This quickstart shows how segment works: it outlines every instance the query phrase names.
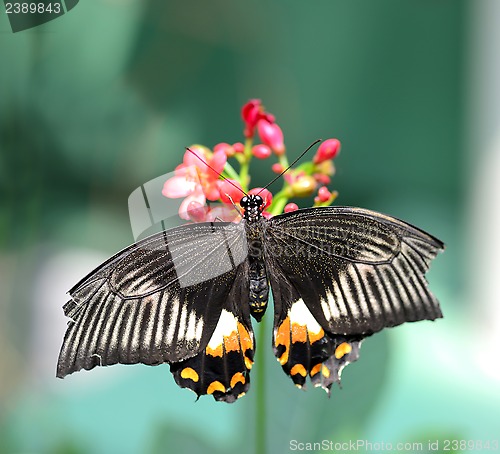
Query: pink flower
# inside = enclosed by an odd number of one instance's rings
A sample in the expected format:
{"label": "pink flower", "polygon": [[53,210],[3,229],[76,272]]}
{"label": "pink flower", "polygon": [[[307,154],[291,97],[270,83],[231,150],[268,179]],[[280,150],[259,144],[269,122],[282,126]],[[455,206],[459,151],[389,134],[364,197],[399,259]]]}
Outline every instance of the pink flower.
{"label": "pink flower", "polygon": [[224,206],[216,206],[208,210],[205,220],[207,222],[218,222],[222,221],[231,222],[236,222],[241,221],[242,218],[239,212],[231,206],[226,205]]}
{"label": "pink flower", "polygon": [[[219,199],[219,191],[217,185],[217,181],[225,166],[227,157],[223,150],[219,150],[212,154],[207,148],[199,146],[194,146],[184,153],[183,163],[176,168],[174,176],[166,181],[163,186],[162,193],[165,197],[172,198],[176,198],[185,197],[179,209],[179,216],[183,219],[190,220],[189,212],[193,210],[199,210],[199,205],[203,206],[207,199],[214,201]],[[199,213],[196,212],[195,217],[199,217]]]}
{"label": "pink flower", "polygon": [[[204,195],[200,185],[196,185],[195,190],[186,197],[182,202],[180,206],[178,211],[179,215],[182,219],[189,220],[195,220],[192,218],[194,215],[195,218],[200,216],[200,207],[204,207],[206,200],[205,195]],[[164,187],[164,191],[161,192],[165,195],[165,185]]]}
{"label": "pink flower", "polygon": [[238,181],[230,179],[225,180],[220,180],[217,182],[220,198],[222,202],[226,204],[239,203],[244,194],[241,185]]}
{"label": "pink flower", "polygon": [[313,159],[313,163],[317,164],[321,163],[327,160],[332,160],[337,156],[340,151],[341,145],[339,140],[335,139],[328,139],[321,143]]}
{"label": "pink flower", "polygon": [[262,142],[270,147],[274,151],[276,155],[283,155],[285,152],[284,140],[282,131],[280,127],[275,123],[271,123],[266,119],[260,119],[257,123],[257,127],[259,136]]}
{"label": "pink flower", "polygon": [[186,213],[188,218],[194,222],[201,222],[205,221],[207,212],[208,212],[208,207],[196,201],[190,201],[187,205]]}
{"label": "pink flower", "polygon": [[256,158],[261,159],[266,159],[270,157],[272,153],[271,149],[267,145],[261,144],[259,144],[252,147],[252,153]]}

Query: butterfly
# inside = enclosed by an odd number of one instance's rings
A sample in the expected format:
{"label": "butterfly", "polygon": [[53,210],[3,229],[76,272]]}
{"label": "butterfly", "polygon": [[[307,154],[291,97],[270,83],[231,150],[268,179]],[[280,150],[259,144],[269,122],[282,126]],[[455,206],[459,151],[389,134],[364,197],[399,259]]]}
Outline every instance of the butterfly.
{"label": "butterfly", "polygon": [[274,302],[273,351],[284,371],[298,387],[303,387],[308,375],[314,386],[324,388],[329,395],[332,383],[340,383],[341,369],[358,359],[362,340],[384,328],[421,320],[434,320],[442,317],[438,301],[429,290],[425,276],[431,261],[445,246],[440,240],[401,220],[366,209],[337,206],[309,208],[283,214],[267,219],[262,215],[265,203],[260,195],[245,195],[240,202],[243,213],[241,222],[209,222],[189,224],[162,231],[128,247],[106,261],[69,291],[71,299],[63,308],[69,320],[57,366],[57,376],[62,378],[78,370],[121,363],[155,365],[168,363],[177,384],[200,395],[211,395],[218,401],[233,402],[248,392],[255,348],[251,316],[259,322],[266,311],[271,290]]}

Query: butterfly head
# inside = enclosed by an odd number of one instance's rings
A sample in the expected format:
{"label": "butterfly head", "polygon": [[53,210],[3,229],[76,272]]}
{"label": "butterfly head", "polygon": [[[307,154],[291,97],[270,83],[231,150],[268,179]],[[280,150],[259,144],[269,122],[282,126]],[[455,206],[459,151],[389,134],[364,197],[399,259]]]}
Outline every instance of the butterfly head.
{"label": "butterfly head", "polygon": [[244,210],[244,218],[250,222],[254,222],[262,217],[262,212],[264,208],[264,202],[263,198],[259,195],[250,194],[243,197],[240,201],[240,205]]}

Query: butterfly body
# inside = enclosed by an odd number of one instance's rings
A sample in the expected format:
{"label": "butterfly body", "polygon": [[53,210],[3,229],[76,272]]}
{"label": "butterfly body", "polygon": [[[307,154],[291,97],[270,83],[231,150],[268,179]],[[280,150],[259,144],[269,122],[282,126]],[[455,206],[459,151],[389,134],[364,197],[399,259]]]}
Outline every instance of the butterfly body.
{"label": "butterfly body", "polygon": [[266,310],[270,289],[274,300],[273,350],[284,371],[301,388],[309,375],[312,385],[324,388],[329,393],[333,382],[339,382],[343,367],[358,358],[361,340],[382,329],[410,321],[433,320],[442,316],[437,300],[428,289],[424,275],[431,261],[444,246],[440,241],[419,229],[395,218],[359,208],[343,207],[310,208],[265,219],[262,214],[264,203],[260,195],[242,197],[243,219],[240,223],[215,222],[185,225],[152,236],[121,251],[87,276],[69,292],[72,298],[63,308],[70,320],[59,358],[57,375],[61,377],[81,369],[91,369],[98,365],[145,363],[149,365],[168,363],[178,385],[193,390],[197,395],[212,394],[216,400],[233,402],[248,391],[255,350],[255,345],[250,315],[259,321]]}

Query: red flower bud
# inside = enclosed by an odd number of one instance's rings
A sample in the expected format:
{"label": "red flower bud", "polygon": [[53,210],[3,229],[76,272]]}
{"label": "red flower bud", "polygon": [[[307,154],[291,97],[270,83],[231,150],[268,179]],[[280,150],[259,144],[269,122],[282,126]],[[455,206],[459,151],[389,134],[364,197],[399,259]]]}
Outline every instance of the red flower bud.
{"label": "red flower bud", "polygon": [[235,153],[243,153],[244,151],[244,144],[240,142],[237,142],[233,144],[233,148]]}
{"label": "red flower bud", "polygon": [[284,208],[284,212],[286,213],[296,211],[299,209],[298,205],[294,203],[288,203]]}
{"label": "red flower bud", "polygon": [[280,174],[285,170],[283,166],[279,163],[276,163],[272,165],[272,171],[277,174]]}
{"label": "red flower bud", "polygon": [[325,185],[330,184],[331,180],[331,178],[327,175],[320,173],[316,173],[312,175],[316,180],[319,183]]}
{"label": "red flower bud", "polygon": [[249,196],[250,194],[255,195],[259,194],[262,198],[264,200],[264,204],[263,209],[267,208],[272,202],[273,197],[271,192],[266,189],[258,188],[253,188],[248,192]]}
{"label": "red flower bud", "polygon": [[259,144],[252,147],[252,153],[256,158],[261,159],[266,159],[270,157],[272,153],[271,149],[266,145],[263,144]]}
{"label": "red flower bud", "polygon": [[328,139],[321,143],[312,161],[316,164],[329,160],[333,159],[337,156],[340,151],[341,145],[339,140],[335,139]]}
{"label": "red flower bud", "polygon": [[240,183],[236,180],[229,179],[231,180],[221,180],[217,181],[217,186],[220,194],[220,198],[222,202],[227,204],[238,203],[241,199],[244,194],[241,187]]}
{"label": "red flower bud", "polygon": [[325,202],[328,201],[331,196],[331,193],[326,186],[321,186],[318,191],[318,195],[315,199],[315,201],[321,202]]}
{"label": "red flower bud", "polygon": [[234,149],[230,144],[226,143],[219,143],[214,146],[214,153],[215,153],[219,151],[223,151],[227,157],[233,156],[235,154],[235,150]]}
{"label": "red flower bud", "polygon": [[278,155],[284,154],[285,150],[283,135],[281,128],[275,123],[271,123],[265,119],[258,120],[257,127],[259,136],[262,142],[267,145]]}
{"label": "red flower bud", "polygon": [[260,99],[252,99],[243,106],[241,112],[242,118],[245,124],[244,135],[248,138],[253,137],[254,133],[255,127],[260,117],[260,114],[262,109],[262,105]]}

